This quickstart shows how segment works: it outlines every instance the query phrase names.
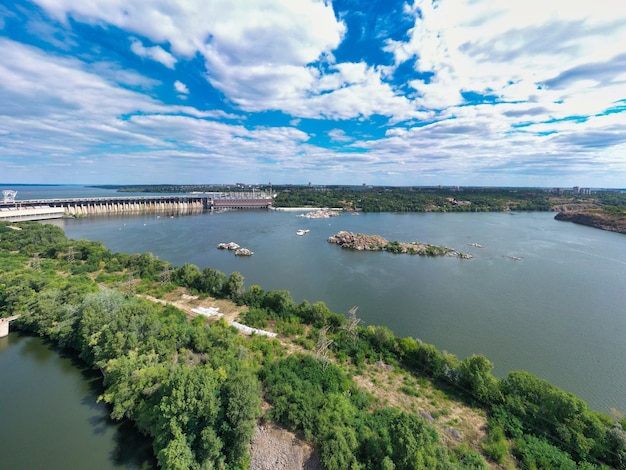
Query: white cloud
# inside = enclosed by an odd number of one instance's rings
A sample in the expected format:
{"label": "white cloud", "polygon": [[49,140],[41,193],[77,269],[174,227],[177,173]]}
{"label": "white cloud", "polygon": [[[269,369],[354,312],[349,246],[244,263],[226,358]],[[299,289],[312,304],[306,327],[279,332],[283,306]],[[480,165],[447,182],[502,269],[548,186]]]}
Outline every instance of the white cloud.
{"label": "white cloud", "polygon": [[172,55],[160,46],[145,47],[139,40],[133,39],[131,42],[131,51],[140,57],[150,59],[160,63],[173,70],[177,60],[173,55]]}
{"label": "white cloud", "polygon": [[0,116],[0,146],[2,157],[0,171],[14,180],[33,181],[32,165],[37,165],[37,174],[46,178],[46,182],[62,182],[72,178],[69,173],[60,173],[53,169],[67,164],[84,178],[88,170],[98,182],[117,181],[161,181],[175,175],[188,181],[203,181],[203,174],[219,175],[229,182],[233,168],[246,168],[246,176],[261,174],[269,156],[285,168],[295,168],[290,158],[311,146],[307,145],[308,135],[293,127],[260,128],[248,129],[240,125],[219,122],[211,118],[234,119],[238,117],[218,111],[200,111],[190,106],[167,106],[140,92],[126,89],[102,74],[103,68],[91,71],[91,66],[77,59],[66,59],[48,55],[36,48],[0,38],[0,48],[4,52],[0,57],[0,100],[3,112]]}
{"label": "white cloud", "polygon": [[187,86],[183,83],[180,81],[176,80],[174,84],[174,87],[177,92],[185,95],[189,94],[189,90]]}
{"label": "white cloud", "polygon": [[341,129],[332,129],[332,130],[328,132],[328,136],[330,137],[332,141],[339,142],[350,142],[354,140],[354,138],[348,135],[347,135],[345,131]]}
{"label": "white cloud", "polygon": [[[204,57],[208,81],[244,111],[280,110],[298,117],[343,119],[381,114],[399,120],[418,117],[414,107],[384,82],[385,68],[374,69],[363,63],[334,64],[333,50],[338,47],[346,32],[346,25],[336,18],[331,3],[317,0],[251,0],[239,2],[192,0],[184,4],[164,4],[154,1],[128,3],[120,0],[94,0],[89,2],[74,0],[37,0],[48,12],[63,20],[70,15],[81,21],[94,23],[103,21],[148,38],[155,43],[168,43],[173,53],[190,58],[198,53]],[[310,64],[319,60],[325,61],[332,68],[328,74]],[[133,44],[139,55],[148,54],[142,46],[136,40]]]}
{"label": "white cloud", "polygon": [[[435,74],[428,83],[416,80],[413,85],[420,95],[420,102],[427,108],[445,108],[463,103],[462,90],[495,95],[509,101],[534,101],[545,104],[562,100],[567,113],[575,113],[578,106],[576,97],[595,87],[597,83],[587,82],[575,90],[564,89],[560,95],[540,88],[541,83],[557,77],[565,70],[605,61],[609,63],[624,52],[626,41],[626,3],[607,0],[574,3],[562,0],[531,0],[522,2],[493,0],[444,0],[437,2],[426,0],[416,0],[406,8],[415,15],[415,22],[408,41],[389,41],[386,50],[393,53],[398,64],[410,60],[414,61],[416,70]],[[596,103],[595,109],[601,109],[617,97],[612,93]]]}
{"label": "white cloud", "polygon": [[[150,167],[152,171],[126,177],[163,179],[175,172],[181,179],[202,180],[202,172],[229,181],[231,168],[245,168],[267,180],[267,162],[289,182],[296,176],[327,182],[332,179],[381,182],[398,173],[409,184],[428,174],[457,183],[479,174],[516,171],[529,175],[541,171],[551,175],[577,170],[595,174],[598,167],[624,170],[623,114],[602,115],[624,97],[626,77],[626,3],[603,0],[584,2],[489,0],[416,0],[405,7],[406,14],[414,14],[414,25],[403,41],[388,41],[386,50],[394,55],[397,66],[407,61],[426,76],[395,87],[392,80],[395,68],[358,61],[337,63],[333,53],[347,35],[346,24],[335,16],[330,2],[314,0],[264,0],[218,1],[34,0],[56,18],[101,26],[114,25],[129,35],[133,53],[173,69],[179,60],[203,58],[205,77],[235,110],[231,112],[166,105],[157,99],[162,83],[110,62],[97,62],[97,50],[88,51],[91,60],[68,59],[0,38],[0,104],[0,146],[3,154],[45,165],[74,161],[78,167],[90,160],[90,166],[104,182],[117,176],[106,168],[126,167],[119,151],[138,169]],[[304,118],[336,120],[326,135],[350,151],[344,153],[317,147],[296,126],[312,129],[315,123]],[[366,130],[347,134],[339,121],[356,118],[359,126],[378,114],[390,118],[384,139],[361,140]],[[279,109],[291,115],[290,127],[248,128],[239,124],[246,119],[244,112],[260,112]],[[462,93],[470,91],[496,96],[500,103],[465,104]],[[180,79],[165,86],[186,97],[194,77],[178,75]],[[590,116],[583,124],[570,117]]]}

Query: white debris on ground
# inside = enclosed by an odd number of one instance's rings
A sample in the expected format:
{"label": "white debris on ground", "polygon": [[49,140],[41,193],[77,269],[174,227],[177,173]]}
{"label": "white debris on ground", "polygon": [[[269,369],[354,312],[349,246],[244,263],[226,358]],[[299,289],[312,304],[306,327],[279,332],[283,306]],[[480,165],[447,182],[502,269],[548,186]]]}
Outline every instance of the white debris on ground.
{"label": "white debris on ground", "polygon": [[[231,321],[228,325],[235,327],[240,331],[244,333],[250,334],[254,334],[266,336],[273,338],[277,336],[276,333],[250,327],[242,324],[235,321]],[[208,317],[215,317],[219,318],[223,317],[223,314],[219,312],[219,308],[215,307],[197,307],[191,309],[192,312]]]}
{"label": "white debris on ground", "polygon": [[219,308],[211,307],[207,308],[203,307],[198,307],[196,308],[192,308],[191,310],[192,312],[197,313],[204,316],[211,317],[216,316],[214,317],[220,318],[224,315],[223,314],[219,312]]}
{"label": "white debris on ground", "polygon": [[234,321],[230,321],[232,322],[228,323],[232,326],[245,333],[252,334],[252,333],[267,336],[273,338],[277,336],[276,333],[263,330],[250,327]]}

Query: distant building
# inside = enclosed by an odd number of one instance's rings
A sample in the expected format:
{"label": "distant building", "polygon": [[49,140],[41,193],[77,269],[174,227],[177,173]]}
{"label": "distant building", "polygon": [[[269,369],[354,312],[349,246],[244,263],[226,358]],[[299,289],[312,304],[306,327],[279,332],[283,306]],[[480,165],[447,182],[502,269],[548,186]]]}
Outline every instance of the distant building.
{"label": "distant building", "polygon": [[454,198],[450,197],[444,199],[453,205],[458,205],[462,206],[471,205],[471,202],[469,201],[458,201]]}

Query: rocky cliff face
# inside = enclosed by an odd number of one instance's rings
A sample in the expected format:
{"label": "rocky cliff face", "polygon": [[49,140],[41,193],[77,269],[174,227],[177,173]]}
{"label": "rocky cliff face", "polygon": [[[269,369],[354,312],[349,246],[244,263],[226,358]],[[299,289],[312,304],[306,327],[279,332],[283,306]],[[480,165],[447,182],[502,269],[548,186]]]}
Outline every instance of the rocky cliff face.
{"label": "rocky cliff face", "polygon": [[599,211],[594,211],[586,210],[584,211],[567,211],[559,212],[555,217],[556,220],[564,221],[568,221],[604,230],[626,234],[626,217],[615,216]]}

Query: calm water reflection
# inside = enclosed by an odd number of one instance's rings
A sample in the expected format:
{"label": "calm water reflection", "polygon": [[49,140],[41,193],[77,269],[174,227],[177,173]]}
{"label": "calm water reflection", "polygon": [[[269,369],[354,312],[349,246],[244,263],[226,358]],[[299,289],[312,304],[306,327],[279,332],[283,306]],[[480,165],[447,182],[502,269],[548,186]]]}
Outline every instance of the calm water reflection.
{"label": "calm water reflection", "polygon": [[109,413],[105,405],[97,402],[98,395],[102,393],[100,374],[85,367],[83,363],[56,350],[39,338],[20,336],[16,333],[11,333],[8,337],[0,338],[0,415],[2,419],[0,430],[0,446],[3,450],[0,467],[13,470],[32,469],[62,470],[84,468],[102,470],[123,468],[134,469],[147,469],[156,468],[156,463],[152,456],[151,444],[129,424],[114,423],[109,418]]}

